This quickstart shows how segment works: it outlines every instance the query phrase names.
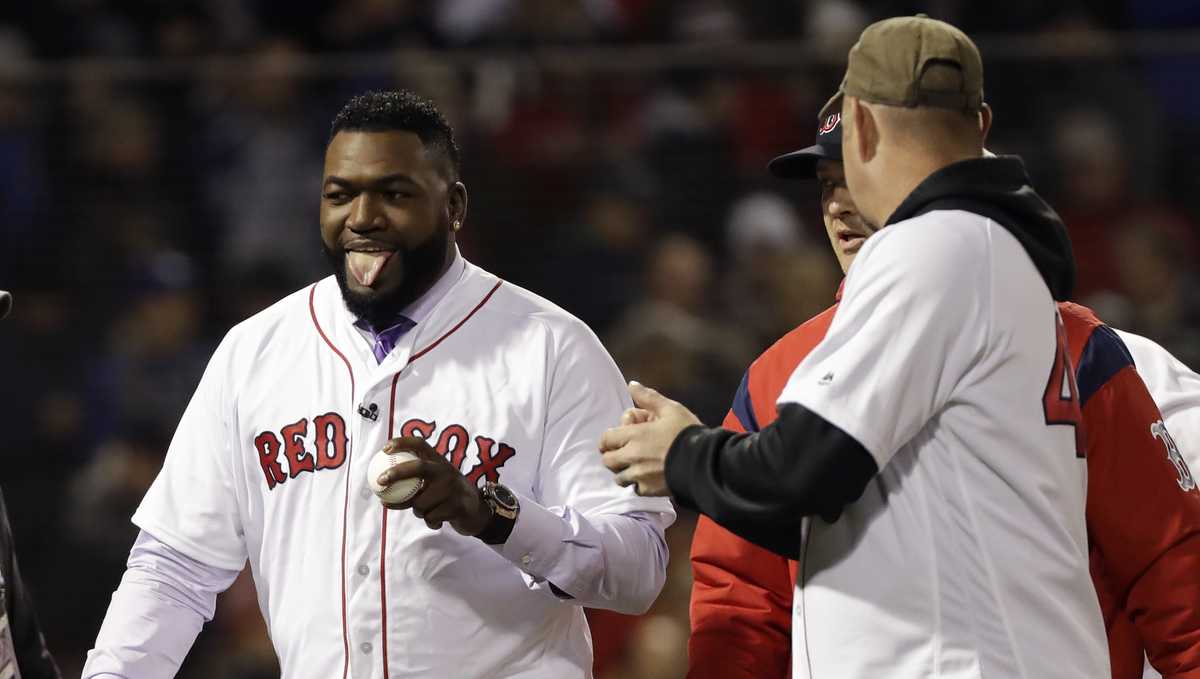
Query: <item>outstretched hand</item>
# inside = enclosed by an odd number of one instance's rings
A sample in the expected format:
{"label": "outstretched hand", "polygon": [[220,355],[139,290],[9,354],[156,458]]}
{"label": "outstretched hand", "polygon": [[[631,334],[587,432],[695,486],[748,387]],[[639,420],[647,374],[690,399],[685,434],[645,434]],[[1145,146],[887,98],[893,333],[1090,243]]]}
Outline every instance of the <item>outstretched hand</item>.
{"label": "outstretched hand", "polygon": [[393,438],[383,447],[386,452],[405,451],[415,454],[419,459],[400,463],[388,469],[378,477],[378,483],[385,487],[401,479],[423,478],[425,486],[406,502],[395,504],[383,503],[390,509],[411,509],[416,517],[424,519],[428,527],[435,530],[448,522],[458,533],[469,536],[476,536],[484,530],[491,518],[491,509],[483,501],[478,488],[423,439],[418,437]]}
{"label": "outstretched hand", "polygon": [[605,431],[599,442],[604,465],[616,475],[616,482],[622,486],[634,486],[637,494],[645,496],[666,496],[670,494],[665,478],[665,461],[670,447],[680,432],[689,426],[701,423],[697,417],[684,406],[637,382],[631,382],[628,387],[635,406],[622,415],[620,426]]}

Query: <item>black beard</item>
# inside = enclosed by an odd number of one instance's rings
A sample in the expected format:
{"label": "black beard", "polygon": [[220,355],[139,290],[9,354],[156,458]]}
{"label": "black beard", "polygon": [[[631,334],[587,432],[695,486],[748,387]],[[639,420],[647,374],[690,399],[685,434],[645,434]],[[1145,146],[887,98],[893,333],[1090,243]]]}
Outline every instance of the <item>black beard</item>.
{"label": "black beard", "polygon": [[331,250],[322,240],[322,248],[331,265],[345,304],[351,313],[377,330],[383,330],[394,324],[396,318],[403,310],[431,288],[443,272],[449,255],[450,229],[444,228],[438,230],[424,242],[412,248],[399,247],[392,257],[400,260],[394,264],[400,268],[401,281],[398,287],[386,293],[359,293],[348,287],[344,250],[339,247],[337,251]]}

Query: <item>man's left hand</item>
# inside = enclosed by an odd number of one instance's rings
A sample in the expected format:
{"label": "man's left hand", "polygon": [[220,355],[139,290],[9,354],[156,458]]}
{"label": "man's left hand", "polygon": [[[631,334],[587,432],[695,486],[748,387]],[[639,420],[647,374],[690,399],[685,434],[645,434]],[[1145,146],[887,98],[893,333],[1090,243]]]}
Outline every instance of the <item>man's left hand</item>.
{"label": "man's left hand", "polygon": [[390,509],[411,509],[416,517],[424,519],[428,527],[435,531],[448,522],[458,533],[474,537],[485,529],[492,516],[491,508],[483,501],[478,488],[423,439],[418,437],[392,438],[383,449],[390,452],[403,450],[415,454],[420,459],[396,464],[378,477],[379,484],[385,487],[398,480],[409,478],[423,478],[426,484],[414,497],[403,503],[384,505]]}
{"label": "man's left hand", "polygon": [[665,397],[656,391],[632,381],[628,386],[636,408],[626,412],[622,419],[622,425],[608,430],[601,436],[600,447],[604,465],[616,474],[616,482],[622,486],[634,485],[638,496],[666,496],[670,494],[665,477],[665,461],[671,445],[682,430],[689,426],[701,423],[695,415],[681,404]]}

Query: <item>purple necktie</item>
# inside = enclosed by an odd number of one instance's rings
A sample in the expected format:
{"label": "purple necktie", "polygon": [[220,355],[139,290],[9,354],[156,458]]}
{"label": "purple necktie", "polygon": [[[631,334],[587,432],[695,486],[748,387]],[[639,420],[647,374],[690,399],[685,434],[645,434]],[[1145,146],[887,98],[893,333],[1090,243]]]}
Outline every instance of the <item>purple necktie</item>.
{"label": "purple necktie", "polygon": [[382,331],[376,332],[372,326],[364,320],[360,320],[355,323],[356,326],[370,333],[374,339],[372,351],[378,365],[382,363],[394,348],[399,339],[417,324],[405,316],[399,316],[393,325]]}

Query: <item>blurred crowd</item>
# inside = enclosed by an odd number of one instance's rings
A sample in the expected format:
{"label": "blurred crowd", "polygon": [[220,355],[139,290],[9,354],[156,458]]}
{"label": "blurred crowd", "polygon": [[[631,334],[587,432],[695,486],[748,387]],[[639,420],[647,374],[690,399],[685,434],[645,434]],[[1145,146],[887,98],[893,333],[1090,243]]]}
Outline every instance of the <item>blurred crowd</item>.
{"label": "blurred crowd", "polygon": [[[818,45],[842,56],[862,27],[880,17],[923,10],[981,36],[988,98],[997,115],[990,148],[1020,155],[1071,230],[1080,270],[1077,296],[1113,325],[1157,339],[1192,367],[1200,368],[1200,57],[1194,49],[1131,54],[1119,37],[1129,31],[1200,30],[1200,5],[1159,0],[969,2],[965,0],[409,0],[45,0],[0,6],[0,287],[15,291],[17,308],[0,329],[3,483],[22,560],[50,643],[67,675],[76,674],[121,574],[135,531],[128,518],[157,472],[176,423],[215,344],[231,325],[329,271],[319,249],[316,220],[323,150],[330,119],[349,95],[368,88],[406,87],[435,99],[457,130],[471,209],[459,242],[468,259],[549,298],[590,323],[628,376],[659,388],[713,423],[721,421],[747,363],[787,330],[830,305],[841,276],[822,229],[815,186],[770,179],[764,165],[773,155],[812,143],[817,110],[836,86],[843,66],[836,58],[772,68],[725,63],[716,49],[709,63],[632,71],[593,67],[545,69],[523,55],[536,46],[733,45],[764,41]],[[598,678],[654,679],[681,676],[685,656],[692,517],[684,515],[671,531],[672,577],[653,611],[639,619],[594,613]],[[180,677],[277,677],[251,583],[245,576],[227,593]],[[376,54],[371,68],[312,68],[325,57]],[[236,59],[238,69],[213,71],[191,66],[216,56]],[[1034,57],[1003,49],[1009,39],[1032,48]]]}

